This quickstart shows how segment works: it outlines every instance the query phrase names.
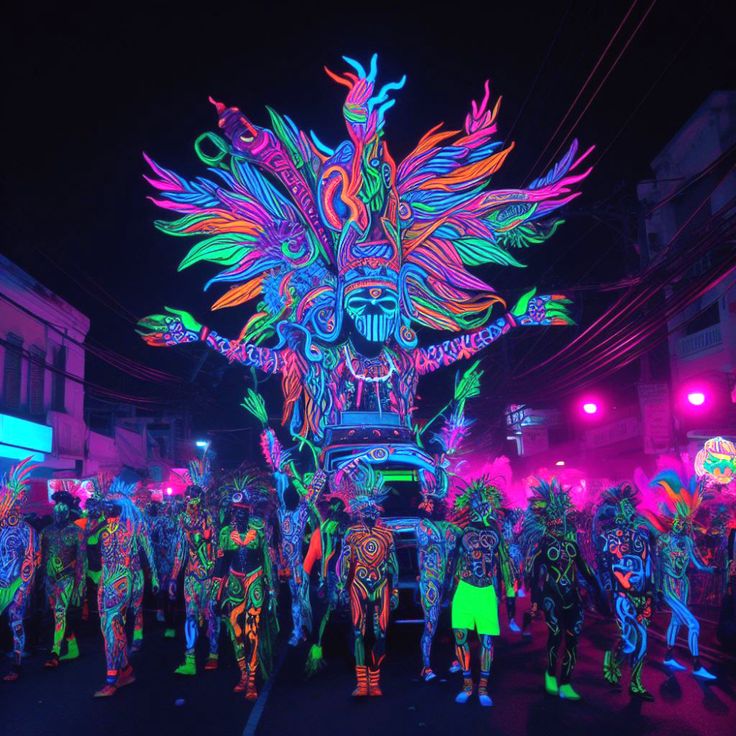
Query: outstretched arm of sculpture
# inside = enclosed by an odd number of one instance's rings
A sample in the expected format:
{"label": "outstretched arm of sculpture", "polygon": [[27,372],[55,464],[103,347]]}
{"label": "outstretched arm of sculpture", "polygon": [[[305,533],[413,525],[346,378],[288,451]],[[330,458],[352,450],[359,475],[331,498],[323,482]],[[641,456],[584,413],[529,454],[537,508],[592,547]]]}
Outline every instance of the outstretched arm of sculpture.
{"label": "outstretched arm of sculpture", "polygon": [[253,366],[267,373],[276,373],[282,370],[284,362],[282,352],[246,342],[229,340],[196,321],[194,317],[186,311],[165,307],[167,314],[153,314],[143,318],[137,323],[141,329],[137,330],[147,344],[156,347],[167,347],[183,344],[202,342],[225,357],[231,362],[235,361],[248,366]]}
{"label": "outstretched arm of sculpture", "polygon": [[532,289],[521,297],[512,310],[484,327],[463,334],[455,338],[424,348],[419,348],[415,353],[415,362],[420,375],[429,373],[463,359],[471,357],[515,328],[531,326],[557,326],[574,324],[567,307],[571,300],[560,294],[546,295],[536,295],[536,289]]}

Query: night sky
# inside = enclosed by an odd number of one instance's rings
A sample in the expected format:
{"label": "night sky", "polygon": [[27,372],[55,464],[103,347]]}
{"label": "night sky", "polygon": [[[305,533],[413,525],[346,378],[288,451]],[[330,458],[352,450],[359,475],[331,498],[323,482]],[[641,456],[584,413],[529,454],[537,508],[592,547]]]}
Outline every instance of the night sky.
{"label": "night sky", "polygon": [[[236,336],[247,315],[229,310],[208,316],[209,305],[221,292],[202,294],[202,285],[217,267],[201,264],[179,275],[175,269],[189,242],[158,233],[151,223],[159,214],[147,198],[142,150],[164,165],[190,177],[204,172],[191,147],[198,134],[215,128],[216,119],[208,95],[240,107],[258,123],[266,123],[266,103],[331,145],[345,137],[340,112],[344,93],[322,71],[323,64],[340,71],[342,53],[367,62],[372,52],[379,52],[379,80],[409,77],[387,119],[386,134],[394,158],[401,159],[424,132],[439,122],[458,127],[488,77],[494,94],[503,94],[499,134],[518,143],[495,184],[517,186],[540,174],[557,147],[576,135],[584,145],[596,144],[595,169],[554,239],[523,256],[528,269],[484,273],[499,291],[512,299],[528,285],[559,289],[613,281],[637,270],[635,184],[650,175],[649,162],[713,90],[734,87],[733,12],[728,18],[727,3],[660,2],[648,2],[446,3],[442,13],[427,3],[345,3],[341,8],[315,3],[203,3],[194,12],[181,3],[149,3],[137,10],[125,4],[15,4],[4,15],[5,136],[3,150],[4,254],[92,318],[92,344],[177,376],[178,382],[165,385],[130,377],[90,355],[87,379],[128,395],[193,408],[196,431],[237,429],[250,423],[238,405],[250,374],[196,347],[165,351],[145,347],[134,333],[135,320],[166,305],[184,308],[226,335]],[[570,336],[547,333],[546,337],[520,335],[485,358],[487,388],[500,404],[515,397],[513,375],[519,366],[546,356]],[[593,290],[579,293],[576,315],[585,326],[608,302]],[[551,137],[629,9],[627,21],[559,132]],[[237,453],[249,433],[217,433],[224,455]],[[268,388],[271,410],[278,412],[277,391]]]}

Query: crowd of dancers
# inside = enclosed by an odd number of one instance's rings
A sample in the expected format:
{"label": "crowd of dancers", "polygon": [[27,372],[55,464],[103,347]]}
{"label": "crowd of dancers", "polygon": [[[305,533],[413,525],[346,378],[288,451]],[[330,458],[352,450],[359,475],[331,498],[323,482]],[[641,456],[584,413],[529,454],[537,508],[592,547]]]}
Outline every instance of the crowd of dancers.
{"label": "crowd of dancers", "polygon": [[[450,603],[455,656],[451,670],[462,673],[462,685],[455,702],[465,703],[476,693],[481,705],[493,705],[488,689],[499,622],[499,602],[504,598],[511,631],[525,636],[541,611],[548,629],[543,686],[547,693],[570,701],[581,698],[571,682],[586,607],[616,619],[619,636],[601,656],[603,676],[617,686],[626,664],[631,697],[653,700],[643,681],[648,627],[656,609],[669,612],[664,665],[673,670],[688,669],[674,654],[680,627],[685,627],[694,677],[716,679],[699,658],[699,624],[690,608],[689,570],[714,574],[715,588],[721,596],[734,596],[734,504],[711,494],[705,482],[666,470],[650,480],[647,492],[661,496],[657,512],[640,508],[643,490],[625,483],[605,490],[588,509],[574,507],[569,489],[553,479],[532,482],[526,508],[512,508],[489,476],[454,483],[446,499],[425,499],[410,518],[386,517],[382,505],[390,490],[372,464],[358,456],[329,476],[320,469],[300,475],[273,433],[265,428],[262,442],[269,472],[241,471],[217,479],[204,459],[190,463],[186,495],[156,502],[140,483],[127,483],[120,477],[94,480],[89,498],[62,490],[54,493],[51,519],[29,521],[22,512],[31,465],[23,461],[4,478],[0,500],[0,613],[6,612],[13,636],[14,664],[5,681],[19,678],[25,642],[24,624],[35,585],[42,585],[53,617],[52,645],[44,666],[53,669],[79,656],[74,619],[97,603],[106,660],[106,679],[94,697],[108,697],[136,679],[129,655],[142,647],[144,585],[148,577],[166,637],[176,637],[174,601],[180,584],[183,590],[185,646],[178,676],[197,675],[196,644],[203,628],[209,645],[204,670],[218,669],[221,626],[227,629],[241,676],[233,689],[255,701],[261,679],[268,677],[279,626],[276,605],[281,583],[288,585],[291,607],[291,646],[309,642],[305,671],[311,677],[325,667],[322,642],[331,617],[340,606],[348,609],[354,636],[356,697],[382,695],[380,678],[391,612],[398,605],[399,576],[395,532],[410,529],[416,542],[419,599],[425,616],[420,646],[422,680],[435,679],[431,655],[443,605]],[[532,601],[519,627],[516,620],[516,598],[529,595]],[[469,640],[474,631],[479,640],[480,662],[472,667]],[[320,621],[313,620],[312,603],[317,597],[324,602]],[[133,632],[130,643],[125,632],[131,619]]]}

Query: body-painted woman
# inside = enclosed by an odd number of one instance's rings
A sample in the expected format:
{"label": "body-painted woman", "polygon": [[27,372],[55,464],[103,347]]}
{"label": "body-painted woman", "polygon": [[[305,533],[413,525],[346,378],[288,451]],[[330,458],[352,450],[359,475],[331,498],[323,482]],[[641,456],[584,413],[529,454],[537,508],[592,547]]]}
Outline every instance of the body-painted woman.
{"label": "body-painted woman", "polygon": [[275,588],[270,555],[266,544],[265,525],[262,519],[251,515],[255,501],[254,481],[243,483],[241,489],[232,494],[232,508],[230,524],[221,530],[214,575],[215,583],[215,594],[222,609],[240,672],[240,679],[234,688],[234,692],[244,692],[247,700],[256,700],[258,696],[256,678],[258,672],[262,614],[267,594],[269,601],[275,601]]}

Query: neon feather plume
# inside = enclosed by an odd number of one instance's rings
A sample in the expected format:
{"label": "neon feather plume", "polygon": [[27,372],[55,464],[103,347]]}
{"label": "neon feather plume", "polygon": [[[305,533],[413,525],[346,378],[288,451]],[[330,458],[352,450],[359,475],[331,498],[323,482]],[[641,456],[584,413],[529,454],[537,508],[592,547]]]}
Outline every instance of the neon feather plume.
{"label": "neon feather plume", "polygon": [[11,468],[9,472],[3,476],[0,482],[0,519],[5,518],[6,516],[14,506],[22,501],[29,485],[30,476],[32,472],[38,465],[32,463],[32,457],[27,457],[19,463]]}

